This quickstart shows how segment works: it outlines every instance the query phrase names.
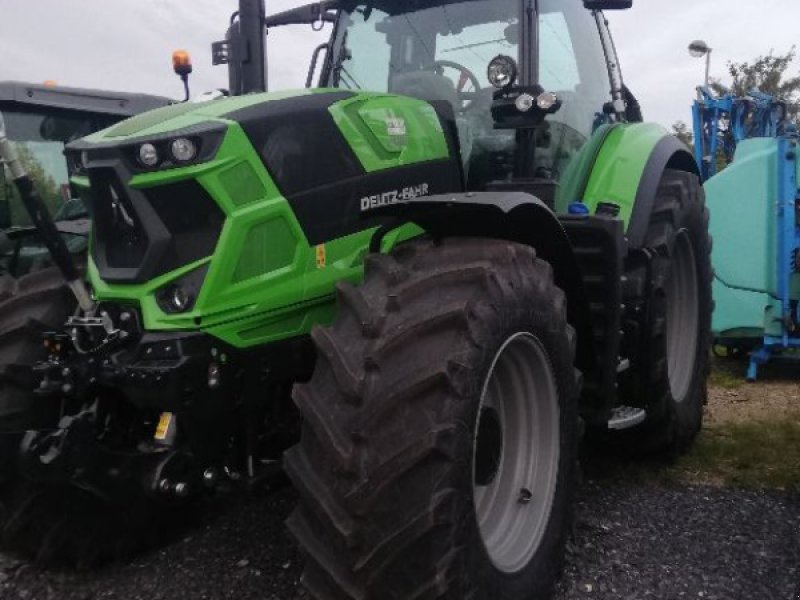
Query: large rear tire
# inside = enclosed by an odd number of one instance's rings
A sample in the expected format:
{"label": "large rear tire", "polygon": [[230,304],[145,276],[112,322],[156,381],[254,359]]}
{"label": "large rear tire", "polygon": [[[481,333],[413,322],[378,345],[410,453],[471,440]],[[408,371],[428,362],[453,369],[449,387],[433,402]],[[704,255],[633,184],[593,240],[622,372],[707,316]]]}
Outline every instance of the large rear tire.
{"label": "large rear tire", "polygon": [[32,367],[47,356],[42,342],[44,332],[61,330],[77,304],[57,268],[51,267],[32,272],[16,279],[8,275],[0,276],[0,466],[0,542],[4,549],[15,551],[39,563],[57,563],[85,567],[127,556],[154,543],[156,537],[169,531],[175,515],[155,510],[144,500],[123,505],[99,498],[86,491],[66,485],[49,485],[25,481],[17,474],[16,461],[19,443],[25,430],[52,426],[53,415],[42,409],[42,400],[33,394],[35,384]]}
{"label": "large rear tire", "polygon": [[711,239],[708,232],[709,217],[702,188],[696,175],[682,171],[666,170],[660,183],[647,232],[643,252],[650,254],[649,269],[635,268],[628,273],[629,290],[635,290],[635,297],[626,298],[627,305],[639,306],[646,319],[637,348],[632,351],[632,376],[621,387],[623,403],[640,407],[649,399],[647,419],[639,429],[623,435],[637,450],[675,456],[687,451],[701,428],[707,395],[706,382],[710,366],[712,295]]}
{"label": "large rear tire", "polygon": [[4,550],[10,550],[40,565],[66,566],[82,570],[117,561],[127,560],[144,550],[162,545],[184,531],[193,518],[196,505],[190,503],[183,506],[160,506],[148,497],[134,496],[114,501],[69,484],[45,484],[17,480],[0,491],[0,538]]}
{"label": "large rear tire", "polygon": [[553,283],[551,268],[529,248],[500,240],[451,239],[437,245],[423,239],[403,245],[390,255],[369,257],[363,286],[339,285],[339,312],[333,326],[313,330],[319,356],[314,376],[308,384],[295,386],[295,400],[305,419],[300,443],[286,454],[285,465],[301,500],[288,525],[308,557],[302,581],[313,597],[320,599],[527,599],[548,597],[561,565],[570,522],[575,487],[578,420],[576,372],[573,367],[574,333],[567,323],[565,296]]}
{"label": "large rear tire", "polygon": [[74,309],[76,304],[57,268],[46,268],[15,279],[9,275],[0,276],[0,431],[19,431],[36,427],[39,415],[35,409],[33,390],[35,385],[32,369],[33,365],[46,357],[42,335],[47,331],[60,329]]}

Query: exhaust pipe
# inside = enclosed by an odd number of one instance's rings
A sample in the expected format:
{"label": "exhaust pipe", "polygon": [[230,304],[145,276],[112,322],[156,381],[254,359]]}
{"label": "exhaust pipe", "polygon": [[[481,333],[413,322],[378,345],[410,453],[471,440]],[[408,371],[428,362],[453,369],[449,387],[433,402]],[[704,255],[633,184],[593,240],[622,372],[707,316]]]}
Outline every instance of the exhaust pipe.
{"label": "exhaust pipe", "polygon": [[5,163],[9,169],[13,181],[19,193],[27,212],[52,256],[54,262],[61,272],[67,284],[75,296],[81,309],[88,313],[94,308],[94,304],[80,275],[74,260],[68,249],[47,208],[23,166],[13,146],[7,136],[5,124],[0,112],[0,162]]}

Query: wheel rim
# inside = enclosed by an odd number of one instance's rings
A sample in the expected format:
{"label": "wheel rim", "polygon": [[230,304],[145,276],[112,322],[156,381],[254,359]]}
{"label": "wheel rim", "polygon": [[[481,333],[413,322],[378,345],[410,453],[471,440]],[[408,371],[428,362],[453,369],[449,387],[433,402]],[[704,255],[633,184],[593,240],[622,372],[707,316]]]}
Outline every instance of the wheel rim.
{"label": "wheel rim", "polygon": [[688,234],[685,230],[680,232],[676,238],[673,251],[672,272],[666,287],[666,334],[668,377],[672,396],[677,402],[682,402],[688,394],[696,361],[698,336],[699,302],[696,263],[693,248]]}
{"label": "wheel rim", "polygon": [[476,429],[473,462],[473,491],[476,514],[481,538],[492,562],[499,570],[508,573],[518,572],[528,564],[538,549],[549,520],[556,488],[560,450],[560,436],[558,390],[547,354],[538,339],[529,333],[518,333],[508,339],[497,353],[484,383]]}

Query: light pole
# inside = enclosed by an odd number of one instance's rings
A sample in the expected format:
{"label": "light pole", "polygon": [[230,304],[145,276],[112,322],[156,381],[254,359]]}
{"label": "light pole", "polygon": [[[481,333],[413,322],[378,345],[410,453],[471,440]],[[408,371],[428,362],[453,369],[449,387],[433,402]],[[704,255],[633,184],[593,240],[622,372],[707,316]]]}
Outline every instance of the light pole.
{"label": "light pole", "polygon": [[699,40],[695,40],[689,46],[689,52],[692,57],[697,58],[706,57],[705,86],[708,86],[710,81],[710,63],[712,50],[705,41]]}

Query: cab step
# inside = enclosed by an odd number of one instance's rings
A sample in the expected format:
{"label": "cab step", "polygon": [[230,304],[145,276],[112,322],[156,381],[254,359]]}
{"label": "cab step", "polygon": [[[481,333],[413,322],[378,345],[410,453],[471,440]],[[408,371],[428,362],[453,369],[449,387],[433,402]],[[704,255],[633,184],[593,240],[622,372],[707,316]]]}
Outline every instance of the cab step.
{"label": "cab step", "polygon": [[646,411],[641,408],[625,406],[620,406],[613,409],[611,417],[608,422],[608,429],[613,430],[622,430],[634,427],[644,422],[646,415]]}

